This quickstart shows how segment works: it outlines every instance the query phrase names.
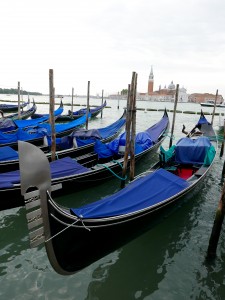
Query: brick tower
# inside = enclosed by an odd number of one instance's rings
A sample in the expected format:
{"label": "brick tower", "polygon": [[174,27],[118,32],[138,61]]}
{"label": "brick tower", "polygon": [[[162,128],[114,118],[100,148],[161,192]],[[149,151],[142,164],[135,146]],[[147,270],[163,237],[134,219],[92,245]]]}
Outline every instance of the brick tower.
{"label": "brick tower", "polygon": [[154,80],[153,69],[151,65],[151,71],[149,76],[148,85],[148,95],[152,95],[153,91]]}

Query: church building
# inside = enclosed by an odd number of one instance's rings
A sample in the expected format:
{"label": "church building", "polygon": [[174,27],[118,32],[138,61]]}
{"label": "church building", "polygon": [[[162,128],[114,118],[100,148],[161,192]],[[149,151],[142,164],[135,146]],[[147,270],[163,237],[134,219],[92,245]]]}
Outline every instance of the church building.
{"label": "church building", "polygon": [[[174,102],[175,98],[176,89],[176,85],[175,85],[172,80],[171,82],[166,88],[166,84],[163,89],[162,87],[161,89],[161,85],[160,85],[158,90],[154,91],[154,78],[153,69],[151,66],[151,69],[148,81],[148,88],[147,93],[138,93],[137,98],[140,100],[155,101],[159,101]],[[187,90],[183,87],[179,89],[178,100],[180,102],[188,102],[188,97]]]}

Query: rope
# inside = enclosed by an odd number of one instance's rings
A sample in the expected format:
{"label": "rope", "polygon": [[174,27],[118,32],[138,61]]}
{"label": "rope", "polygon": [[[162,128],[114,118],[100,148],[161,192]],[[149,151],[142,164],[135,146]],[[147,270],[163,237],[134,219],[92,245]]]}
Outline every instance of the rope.
{"label": "rope", "polygon": [[[97,164],[98,166],[102,166],[106,168],[108,170],[116,177],[121,180],[125,180],[124,181],[127,179],[127,174],[124,178],[122,177],[121,177],[118,175],[106,165],[104,164]],[[123,168],[122,164],[116,160],[114,160],[112,161],[116,163],[122,168]]]}
{"label": "rope", "polygon": [[[45,239],[45,243],[49,242],[50,241],[57,236],[62,233],[66,230],[70,228],[70,227],[74,225],[79,221],[81,221],[82,224],[86,230],[91,231],[90,228],[86,227],[81,218],[77,218],[74,222],[70,224],[65,228],[60,231],[53,236],[46,240]],[[53,200],[50,194],[49,195],[49,191],[47,191],[47,193],[49,197],[51,200],[52,202]]]}

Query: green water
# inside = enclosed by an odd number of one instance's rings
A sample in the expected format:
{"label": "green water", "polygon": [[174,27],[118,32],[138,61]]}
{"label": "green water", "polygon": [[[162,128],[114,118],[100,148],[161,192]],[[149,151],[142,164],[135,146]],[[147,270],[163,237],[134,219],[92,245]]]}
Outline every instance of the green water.
{"label": "green water", "polygon": [[[0,299],[59,299],[122,300],[139,299],[150,300],[225,299],[225,270],[224,266],[225,254],[225,236],[222,230],[217,251],[217,257],[213,263],[206,263],[205,258],[215,214],[221,191],[221,174],[224,158],[220,159],[218,153],[215,163],[210,173],[196,193],[186,198],[172,209],[164,212],[151,230],[119,249],[72,276],[62,276],[55,273],[48,261],[44,247],[30,249],[26,221],[25,208],[19,208],[0,212]],[[119,189],[119,181],[115,179],[93,189],[89,189],[57,200],[61,203],[74,206],[92,201],[114,192]],[[108,104],[112,107],[104,110],[103,120],[99,118],[89,125],[93,127],[103,127],[115,120],[121,115],[125,102],[120,101],[120,110],[117,109],[118,102],[110,100]],[[162,116],[162,112],[137,111],[137,130],[143,130]],[[175,136],[174,143],[182,136],[181,130],[183,124],[190,128],[198,119],[197,115],[179,113],[176,117]],[[138,102],[137,107],[165,108],[174,108],[172,103],[149,103]],[[147,157],[136,168],[137,173],[145,169],[158,158],[156,154],[152,158]],[[201,111],[200,104],[178,104],[177,110]],[[167,147],[169,143],[168,137],[162,146]],[[214,121],[216,127],[218,123],[217,116]],[[45,110],[44,105],[38,108]],[[172,113],[168,114],[172,121]],[[203,110],[210,111],[209,107]]]}

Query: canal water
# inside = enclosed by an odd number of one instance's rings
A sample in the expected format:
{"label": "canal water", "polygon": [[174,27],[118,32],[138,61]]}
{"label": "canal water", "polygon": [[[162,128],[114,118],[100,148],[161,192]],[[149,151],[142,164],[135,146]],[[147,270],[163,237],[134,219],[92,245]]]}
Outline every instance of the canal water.
{"label": "canal water", "polygon": [[[40,299],[109,300],[126,300],[139,299],[148,300],[225,299],[225,235],[223,229],[221,234],[217,251],[217,258],[211,263],[206,262],[205,258],[215,214],[221,192],[221,174],[225,156],[221,160],[217,154],[216,160],[210,173],[203,183],[200,189],[193,195],[184,199],[170,210],[163,213],[151,229],[123,247],[108,255],[73,276],[65,276],[59,275],[52,269],[43,246],[30,250],[25,210],[23,207],[0,212],[0,299]],[[106,195],[111,194],[119,189],[120,184],[119,180],[115,178],[99,186],[56,199],[61,204],[68,206],[75,206],[96,200]],[[173,110],[173,103],[156,103],[137,101],[137,108],[143,108],[137,112],[137,131],[142,131],[160,119],[166,106],[167,110]],[[181,131],[184,123],[187,129],[191,129],[198,120],[201,108],[200,104],[178,103],[177,110],[182,111],[176,114],[174,137],[174,144],[182,135]],[[97,128],[106,126],[121,116],[127,101],[108,100],[102,119],[98,117],[89,123],[89,128]],[[136,167],[136,175],[146,169],[157,160],[158,153],[144,158]],[[38,112],[48,112],[48,105],[38,104]],[[101,105],[101,99],[90,99],[90,105]],[[74,102],[81,105],[86,103],[85,98],[75,98]],[[47,97],[35,97],[36,102],[48,101]],[[215,129],[218,129],[219,117],[215,116],[214,121]],[[167,149],[170,141],[168,136],[162,144]],[[66,104],[71,103],[71,98],[65,96],[63,100]],[[211,113],[214,108],[203,108],[205,112]],[[224,108],[218,108],[215,112],[223,112]],[[212,115],[205,115],[211,122]],[[65,105],[65,114],[70,107]],[[173,113],[169,112],[171,123]],[[74,110],[82,108],[75,105]]]}

